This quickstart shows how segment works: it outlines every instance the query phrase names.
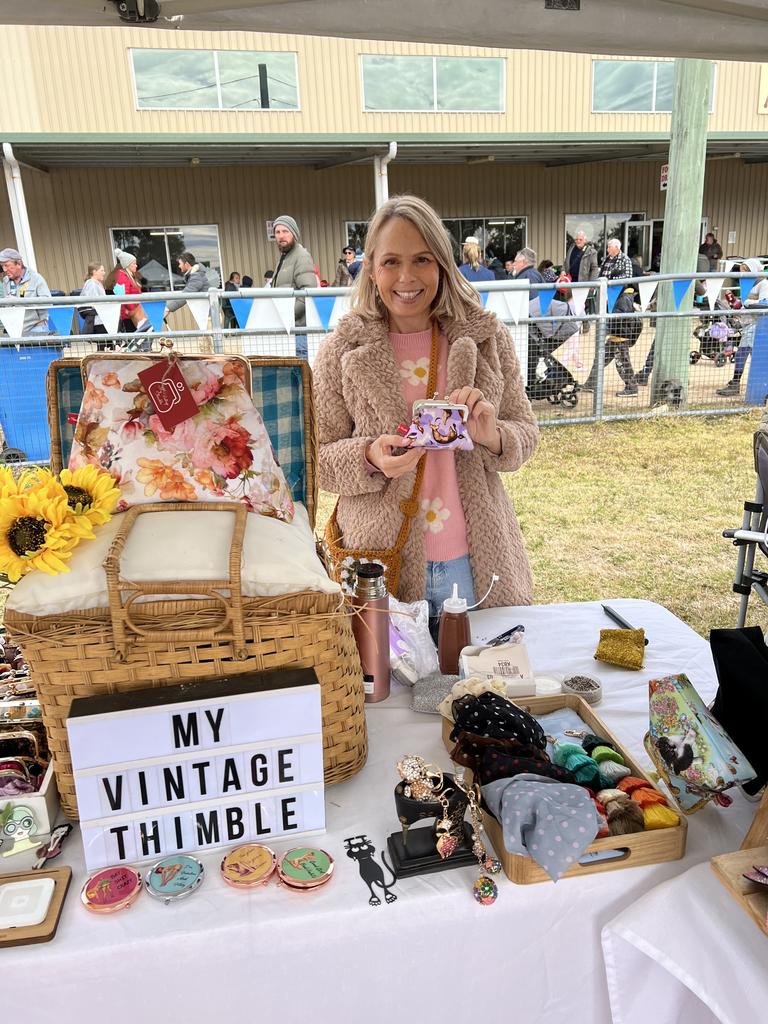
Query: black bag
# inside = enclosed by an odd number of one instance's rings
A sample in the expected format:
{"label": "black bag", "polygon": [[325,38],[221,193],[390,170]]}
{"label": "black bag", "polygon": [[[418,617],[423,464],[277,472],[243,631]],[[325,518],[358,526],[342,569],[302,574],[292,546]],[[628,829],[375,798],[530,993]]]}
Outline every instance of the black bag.
{"label": "black bag", "polygon": [[[642,317],[635,317],[631,318],[621,318],[608,321],[608,334],[623,338],[631,348],[636,342],[642,332],[643,322]],[[626,290],[618,298],[613,309],[613,313],[630,313],[634,312],[633,292]]]}
{"label": "black bag", "polygon": [[768,743],[765,738],[768,725],[768,651],[760,627],[749,627],[740,629],[716,629],[710,631],[710,645],[719,683],[718,691],[711,709],[713,714],[747,758],[757,774],[756,778],[743,786],[744,792],[754,795],[768,782]]}

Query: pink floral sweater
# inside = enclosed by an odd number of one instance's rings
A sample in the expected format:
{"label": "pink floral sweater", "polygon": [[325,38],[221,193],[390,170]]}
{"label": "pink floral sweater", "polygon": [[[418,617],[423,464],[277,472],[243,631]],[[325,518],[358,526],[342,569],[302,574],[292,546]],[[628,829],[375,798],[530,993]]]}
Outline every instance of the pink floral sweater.
{"label": "pink floral sweater", "polygon": [[[459,494],[454,452],[428,450],[423,457],[426,461],[420,496],[425,536],[425,553],[428,561],[446,561],[468,555],[468,549],[465,518]],[[401,377],[403,394],[409,409],[415,400],[433,397],[426,394],[431,346],[431,330],[410,334],[388,333]],[[445,334],[440,332],[438,344],[437,394],[441,397],[445,395],[448,342]]]}

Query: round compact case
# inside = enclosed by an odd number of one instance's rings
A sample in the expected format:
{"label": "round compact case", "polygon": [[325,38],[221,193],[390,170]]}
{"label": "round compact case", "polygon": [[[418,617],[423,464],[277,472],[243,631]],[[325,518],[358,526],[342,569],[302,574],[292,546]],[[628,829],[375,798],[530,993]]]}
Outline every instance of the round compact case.
{"label": "round compact case", "polygon": [[204,878],[204,866],[198,859],[188,855],[167,856],[152,866],[145,875],[145,885],[148,892],[152,897],[162,900],[167,904],[185,898],[199,888]]}
{"label": "round compact case", "polygon": [[140,873],[132,868],[124,866],[115,866],[100,870],[88,878],[81,891],[81,900],[86,909],[94,913],[103,914],[113,913],[130,907],[140,896],[142,889],[142,881]]}
{"label": "round compact case", "polygon": [[288,851],[282,856],[277,866],[277,873],[280,882],[293,889],[302,890],[308,890],[318,888],[328,882],[333,874],[334,866],[333,858],[329,854],[322,850],[314,848],[297,848]]}
{"label": "round compact case", "polygon": [[234,888],[243,890],[256,888],[266,884],[276,871],[276,855],[269,847],[259,844],[245,844],[228,852],[221,861],[220,870],[224,882]]}

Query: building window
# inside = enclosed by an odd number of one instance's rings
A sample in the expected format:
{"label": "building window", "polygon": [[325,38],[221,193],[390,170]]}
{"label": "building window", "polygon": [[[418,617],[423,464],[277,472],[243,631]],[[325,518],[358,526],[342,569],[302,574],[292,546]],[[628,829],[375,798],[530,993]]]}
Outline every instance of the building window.
{"label": "building window", "polygon": [[[527,245],[527,217],[498,216],[489,218],[479,218],[475,217],[443,220],[444,225],[450,236],[456,261],[460,261],[462,245],[465,239],[470,236],[477,237],[487,262],[497,257],[502,263],[507,259],[512,259],[519,249]],[[367,227],[367,222],[346,221],[347,244],[364,250]]]}
{"label": "building window", "polygon": [[473,236],[478,239],[481,251],[487,264],[496,257],[502,264],[508,259],[513,259],[516,253],[527,244],[527,217],[497,216],[488,218],[477,218],[446,219],[442,222],[450,235],[457,264],[460,260],[462,246],[466,237]]}
{"label": "building window", "polygon": [[[674,63],[667,61],[643,61],[593,60],[593,91],[592,108],[595,113],[602,112],[669,113],[672,109],[674,82]],[[711,64],[709,111],[713,112],[714,102],[715,64]]]}
{"label": "building window", "polygon": [[138,109],[212,110],[299,110],[297,63],[295,53],[153,49],[131,49],[131,56]]}
{"label": "building window", "polygon": [[597,251],[599,260],[604,260],[606,253],[606,242],[612,238],[618,238],[622,244],[622,250],[630,255],[636,255],[632,244],[637,235],[631,224],[652,223],[646,220],[644,213],[632,213],[624,212],[605,214],[565,214],[566,237],[565,242],[565,251],[569,248],[578,232],[583,231],[588,241]]}
{"label": "building window", "polygon": [[481,58],[362,55],[363,109],[367,112],[383,111],[472,112],[504,112],[504,60],[500,58]]}
{"label": "building window", "polygon": [[147,283],[142,285],[143,291],[175,291],[184,289],[185,280],[178,267],[178,257],[185,251],[191,252],[202,267],[212,272],[209,277],[212,287],[217,276],[217,287],[223,278],[217,225],[193,225],[195,226],[123,227],[110,229],[112,249],[118,248],[134,254],[137,259],[139,276]]}

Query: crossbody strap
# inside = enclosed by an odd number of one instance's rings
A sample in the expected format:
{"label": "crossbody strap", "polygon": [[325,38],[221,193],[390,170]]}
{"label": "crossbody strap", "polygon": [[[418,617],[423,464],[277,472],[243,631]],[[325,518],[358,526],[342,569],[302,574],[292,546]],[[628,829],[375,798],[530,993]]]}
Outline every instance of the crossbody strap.
{"label": "crossbody strap", "polygon": [[[400,502],[400,507],[403,514],[403,520],[394,547],[396,551],[401,551],[407,540],[409,534],[411,523],[418,511],[418,498],[422,483],[426,464],[425,457],[422,456],[418,464],[413,488],[410,497]],[[437,322],[433,320],[429,370],[426,394],[427,399],[432,398],[435,393],[437,385],[439,328]]]}

